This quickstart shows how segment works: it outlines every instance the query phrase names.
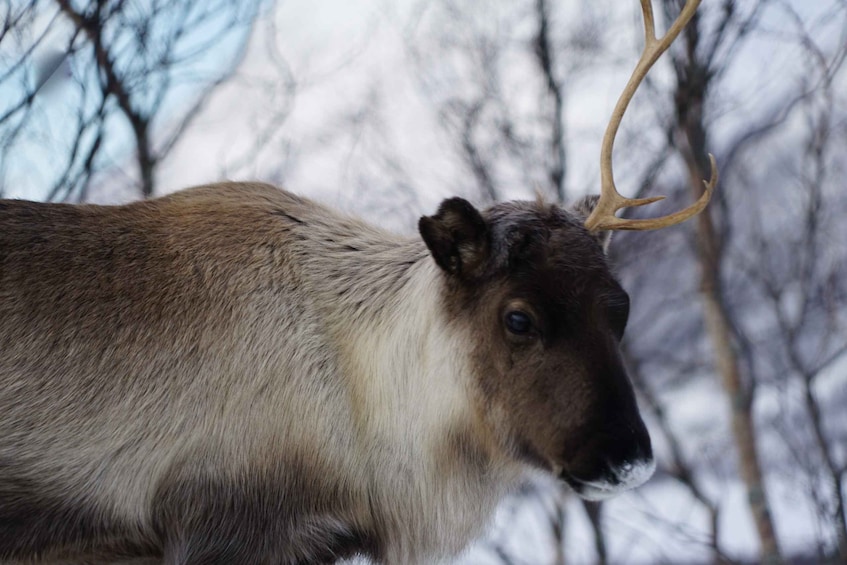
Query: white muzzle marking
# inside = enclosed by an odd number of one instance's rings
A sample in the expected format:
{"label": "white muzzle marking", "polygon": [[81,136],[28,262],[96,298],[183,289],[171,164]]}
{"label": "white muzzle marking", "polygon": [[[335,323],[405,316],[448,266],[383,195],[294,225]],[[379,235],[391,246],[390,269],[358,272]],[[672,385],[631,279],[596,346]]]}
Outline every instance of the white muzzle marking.
{"label": "white muzzle marking", "polygon": [[604,500],[628,490],[635,488],[645,483],[654,473],[656,466],[655,459],[639,460],[632,462],[628,462],[616,468],[612,468],[611,473],[615,476],[613,481],[588,481],[576,480],[580,488],[579,495],[585,499],[595,501]]}

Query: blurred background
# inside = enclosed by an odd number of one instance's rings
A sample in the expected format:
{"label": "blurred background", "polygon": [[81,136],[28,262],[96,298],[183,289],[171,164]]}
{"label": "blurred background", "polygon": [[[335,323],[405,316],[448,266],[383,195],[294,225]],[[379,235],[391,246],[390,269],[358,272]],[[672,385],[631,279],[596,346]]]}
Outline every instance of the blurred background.
{"label": "blurred background", "polygon": [[[637,93],[618,137],[614,160],[619,189],[626,195],[669,195],[646,213],[656,215],[684,207],[701,192],[710,152],[716,155],[722,178],[712,205],[695,220],[659,232],[617,233],[609,250],[615,269],[632,298],[633,311],[623,346],[660,464],[648,485],[606,503],[584,503],[557,483],[535,476],[503,504],[487,533],[457,563],[528,564],[627,562],[847,562],[847,221],[847,0],[704,0],[697,16]],[[271,181],[401,232],[414,233],[416,220],[447,196],[461,195],[480,205],[542,193],[548,200],[565,202],[599,190],[599,145],[608,116],[640,53],[644,36],[636,0],[216,0],[6,0],[0,7],[0,196],[39,200],[120,203],[221,179]],[[682,0],[653,2],[660,31],[680,12]]]}

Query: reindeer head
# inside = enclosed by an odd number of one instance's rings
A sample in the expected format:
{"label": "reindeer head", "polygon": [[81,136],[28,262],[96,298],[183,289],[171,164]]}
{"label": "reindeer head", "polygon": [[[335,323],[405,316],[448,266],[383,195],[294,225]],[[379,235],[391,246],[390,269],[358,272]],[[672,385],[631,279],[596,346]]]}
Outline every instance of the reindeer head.
{"label": "reindeer head", "polygon": [[628,318],[629,298],[608,269],[601,237],[584,228],[584,214],[534,202],[505,202],[480,213],[463,199],[446,200],[435,215],[421,219],[420,232],[447,278],[447,308],[451,318],[465,324],[474,345],[474,392],[479,416],[505,453],[558,474],[583,496],[596,499],[642,482],[652,473],[652,454],[648,433],[638,413],[633,391],[622,363],[619,346]]}
{"label": "reindeer head", "polygon": [[626,199],[617,192],[613,181],[611,161],[613,141],[626,107],[645,74],[693,15],[700,0],[689,0],[679,18],[662,39],[656,40],[650,0],[641,0],[645,26],[645,50],[614,111],[604,137],[601,154],[601,196],[584,199],[570,210],[540,203],[518,202],[499,204],[481,212],[460,197],[444,201],[435,215],[420,219],[420,233],[446,277],[446,306],[457,323],[466,323],[474,344],[474,391],[479,414],[498,445],[511,456],[556,473],[586,499],[600,499],[647,481],[655,468],[648,432],[639,414],[630,380],[622,363],[620,346],[629,313],[629,297],[609,270],[604,252],[610,229],[642,230],[670,226],[693,216],[706,206],[717,183],[717,168],[712,156],[712,175],[702,197],[691,207],[663,218],[640,220],[616,218],[617,209],[651,203],[660,198]]}

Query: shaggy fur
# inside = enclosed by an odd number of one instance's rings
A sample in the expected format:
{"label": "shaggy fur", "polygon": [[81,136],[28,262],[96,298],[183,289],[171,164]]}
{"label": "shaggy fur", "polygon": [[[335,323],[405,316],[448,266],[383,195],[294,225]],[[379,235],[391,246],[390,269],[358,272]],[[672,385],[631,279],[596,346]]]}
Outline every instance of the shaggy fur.
{"label": "shaggy fur", "polygon": [[[159,199],[115,207],[0,201],[0,559],[34,562],[111,562],[139,559],[177,563],[327,563],[359,553],[387,563],[420,563],[457,553],[483,527],[499,499],[528,464],[559,474],[584,495],[599,485],[611,493],[646,479],[621,479],[614,466],[651,460],[650,446],[617,351],[627,297],[609,273],[599,241],[582,227],[580,218],[558,208],[534,203],[503,204],[481,213],[460,199],[446,200],[438,214],[421,220],[421,238],[400,238],[268,185],[240,183],[199,187]],[[517,309],[532,315],[534,335],[514,335],[504,328],[504,313]]]}

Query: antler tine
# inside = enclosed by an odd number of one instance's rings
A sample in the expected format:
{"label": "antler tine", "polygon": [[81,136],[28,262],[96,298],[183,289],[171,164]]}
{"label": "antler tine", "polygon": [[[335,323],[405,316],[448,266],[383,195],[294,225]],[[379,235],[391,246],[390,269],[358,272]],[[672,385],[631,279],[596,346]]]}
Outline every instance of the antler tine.
{"label": "antler tine", "polygon": [[638,199],[625,198],[617,192],[613,177],[612,156],[614,141],[624,114],[635,92],[652,66],[668,48],[691,19],[699,6],[701,0],[687,0],[679,16],[662,38],[656,38],[651,0],[641,0],[641,5],[644,23],[645,45],[641,56],[614,109],[603,138],[601,148],[601,196],[596,206],[585,222],[586,228],[592,231],[613,229],[622,230],[649,230],[670,226],[681,222],[700,212],[706,206],[710,199],[718,179],[718,169],[714,158],[710,153],[711,173],[709,182],[705,182],[706,190],[699,200],[687,209],[660,218],[627,220],[614,215],[621,208],[645,205],[665,198],[657,197]]}

